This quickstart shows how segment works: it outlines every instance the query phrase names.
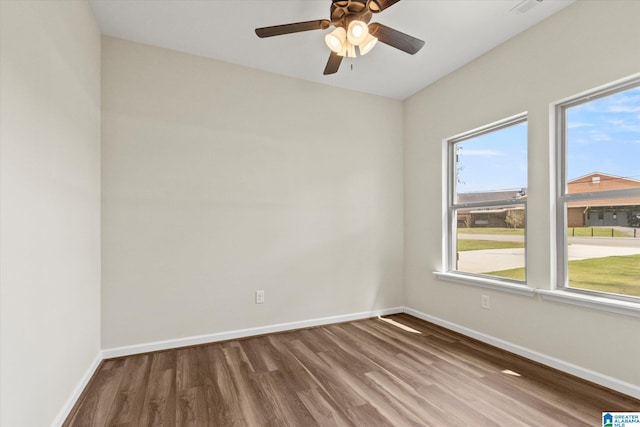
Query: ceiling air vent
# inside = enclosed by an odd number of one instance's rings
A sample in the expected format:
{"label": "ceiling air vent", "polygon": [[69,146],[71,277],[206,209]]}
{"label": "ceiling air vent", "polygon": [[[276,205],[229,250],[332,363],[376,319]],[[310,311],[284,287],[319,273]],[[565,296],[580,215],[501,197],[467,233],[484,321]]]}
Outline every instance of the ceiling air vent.
{"label": "ceiling air vent", "polygon": [[543,1],[544,0],[522,0],[515,6],[510,10],[518,14],[522,14],[526,13]]}

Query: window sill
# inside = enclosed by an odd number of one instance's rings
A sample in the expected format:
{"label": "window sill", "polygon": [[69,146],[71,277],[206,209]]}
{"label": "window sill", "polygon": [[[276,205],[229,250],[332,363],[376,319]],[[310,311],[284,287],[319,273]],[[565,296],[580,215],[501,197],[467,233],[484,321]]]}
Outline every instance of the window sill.
{"label": "window sill", "polygon": [[599,310],[636,317],[640,317],[640,304],[627,301],[616,300],[608,298],[589,295],[584,295],[572,292],[556,290],[543,290],[539,289],[535,291],[540,294],[543,299],[551,301],[575,305],[589,308]]}
{"label": "window sill", "polygon": [[444,273],[442,272],[435,272],[433,273],[438,279],[442,280],[449,281],[465,285],[475,286],[522,295],[531,296],[535,295],[535,289],[530,288],[525,285],[519,285],[493,279],[480,277],[475,277],[449,272]]}

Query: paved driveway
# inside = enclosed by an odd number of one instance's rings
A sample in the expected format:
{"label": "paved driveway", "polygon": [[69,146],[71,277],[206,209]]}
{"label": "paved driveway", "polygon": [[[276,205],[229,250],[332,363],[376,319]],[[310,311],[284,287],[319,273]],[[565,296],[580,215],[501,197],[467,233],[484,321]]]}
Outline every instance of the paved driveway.
{"label": "paved driveway", "polygon": [[[617,246],[640,247],[640,234],[638,238],[627,237],[629,238],[623,237],[568,237],[569,244],[580,244],[602,246]],[[509,235],[487,234],[462,234],[462,233],[457,236],[461,239],[472,240],[488,240],[501,241],[524,242],[524,236],[520,235]]]}
{"label": "paved driveway", "polygon": [[[492,249],[472,251],[464,251],[459,253],[458,270],[463,272],[478,273],[503,270],[523,267],[525,264],[525,254],[523,248],[514,248],[512,249]],[[627,238],[613,239],[609,238],[609,247],[602,244],[595,245],[591,244],[570,243],[568,247],[568,252],[569,260],[576,260],[596,258],[612,256],[619,256],[640,254],[640,239],[631,239]],[[621,240],[626,241],[624,246],[610,246],[616,243],[612,240]],[[627,243],[635,243],[632,245],[627,245]],[[505,236],[508,237],[518,237],[516,236]],[[631,240],[636,242],[626,242]]]}

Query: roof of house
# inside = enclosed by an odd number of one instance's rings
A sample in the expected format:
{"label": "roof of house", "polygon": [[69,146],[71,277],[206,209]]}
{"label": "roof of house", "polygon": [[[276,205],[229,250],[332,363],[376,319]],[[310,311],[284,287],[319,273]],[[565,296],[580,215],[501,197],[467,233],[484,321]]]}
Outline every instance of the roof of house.
{"label": "roof of house", "polygon": [[[601,177],[600,181],[615,181],[619,180],[623,181],[627,181],[631,183],[636,186],[640,186],[640,181],[629,177],[624,177],[595,171],[591,173],[569,180],[567,184],[572,184],[576,183],[581,182],[591,181],[593,177]],[[606,177],[603,180],[602,177]]]}
{"label": "roof of house", "polygon": [[[568,181],[567,186],[568,193],[585,193],[602,191],[640,188],[640,181],[630,178],[597,172],[591,173]],[[568,206],[570,207],[621,206],[627,206],[640,205],[640,197],[635,197],[631,198],[617,198],[583,201],[568,202]]]}
{"label": "roof of house", "polygon": [[[568,182],[568,193],[575,193],[634,188],[640,188],[640,180],[603,173],[597,171],[573,179]],[[484,202],[502,200],[521,199],[526,200],[527,196],[527,188],[519,189],[493,191],[461,193],[457,194],[457,204]],[[569,207],[604,206],[621,206],[640,205],[640,197],[633,198],[597,200],[569,202]]]}
{"label": "roof of house", "polygon": [[526,189],[513,189],[509,190],[491,191],[483,192],[457,193],[457,203],[462,204],[502,200],[519,199],[526,199]]}

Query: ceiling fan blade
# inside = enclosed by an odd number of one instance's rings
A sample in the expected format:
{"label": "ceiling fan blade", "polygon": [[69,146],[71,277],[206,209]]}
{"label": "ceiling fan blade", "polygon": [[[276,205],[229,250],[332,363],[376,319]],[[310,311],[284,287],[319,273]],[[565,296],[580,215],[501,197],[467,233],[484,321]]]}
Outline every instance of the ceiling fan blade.
{"label": "ceiling fan blade", "polygon": [[328,60],[325,68],[323,73],[324,75],[333,74],[337,72],[339,68],[342,61],[343,57],[332,51]]}
{"label": "ceiling fan blade", "polygon": [[369,24],[369,32],[381,42],[396,48],[412,55],[416,53],[424,46],[425,42],[421,40],[384,25],[379,23]]}
{"label": "ceiling fan blade", "polygon": [[371,11],[376,13],[382,11],[400,1],[401,0],[370,0],[371,2],[370,6],[369,6]]}
{"label": "ceiling fan blade", "polygon": [[312,21],[308,21],[265,27],[255,29],[256,35],[261,38],[281,35],[305,31],[325,29],[329,27],[331,23],[327,20],[316,20]]}

